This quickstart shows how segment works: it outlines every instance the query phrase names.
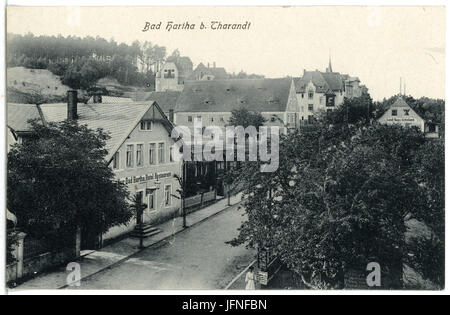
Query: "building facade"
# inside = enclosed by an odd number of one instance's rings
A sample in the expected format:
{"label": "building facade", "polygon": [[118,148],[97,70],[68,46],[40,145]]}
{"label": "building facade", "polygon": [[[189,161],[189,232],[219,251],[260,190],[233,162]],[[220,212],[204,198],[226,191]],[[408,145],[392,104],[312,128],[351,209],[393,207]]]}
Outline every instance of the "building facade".
{"label": "building facade", "polygon": [[303,77],[297,79],[295,84],[297,97],[300,108],[300,119],[302,123],[313,120],[316,115],[322,112],[331,112],[343,103],[345,95],[345,88],[341,77],[339,73],[327,72],[321,72],[317,70],[315,71],[304,71]]}
{"label": "building facade", "polygon": [[423,132],[425,132],[425,123],[424,119],[417,114],[406,102],[400,95],[397,100],[389,108],[378,120],[381,124],[394,125],[400,125],[404,127],[415,127],[419,128]]}
{"label": "building facade", "polygon": [[156,74],[155,79],[155,91],[159,92],[162,91],[181,91],[183,88],[183,83],[185,82],[180,81],[180,74],[178,68],[174,62],[165,62]]}
{"label": "building facade", "polygon": [[352,77],[348,75],[332,71],[331,59],[325,73],[318,70],[312,71],[308,71],[304,70],[303,76],[299,78],[295,79],[295,85],[297,97],[300,108],[300,122],[305,123],[312,122],[317,115],[333,111],[339,106],[343,104],[345,98],[351,98],[360,97],[364,91],[365,87],[360,85],[360,79],[357,77]]}
{"label": "building facade", "polygon": [[216,126],[220,127],[224,130],[232,115],[232,111],[243,108],[253,112],[259,112],[266,118],[268,126],[277,126],[283,128],[287,127],[292,128],[297,127],[300,113],[299,107],[296,96],[294,83],[292,79],[288,78],[280,79],[243,79],[192,81],[187,82],[183,91],[178,99],[175,111],[175,124],[179,126],[188,126],[193,134],[195,123],[201,123],[202,127]]}
{"label": "building facade", "polygon": [[[182,161],[174,161],[171,147],[174,143],[170,136],[173,126],[156,102],[152,101],[108,104],[101,103],[91,104],[77,103],[77,96],[69,97],[69,104],[43,104],[39,106],[26,104],[8,104],[8,128],[13,142],[22,142],[33,136],[28,120],[33,118],[45,122],[60,122],[66,119],[77,119],[79,123],[84,125],[93,130],[102,129],[110,134],[110,138],[106,142],[107,157],[105,161],[114,172],[116,180],[125,183],[131,196],[138,195],[147,207],[143,214],[142,219],[145,224],[155,224],[180,215],[181,201],[175,197],[181,185],[177,177],[182,177]],[[114,227],[100,237],[101,241],[96,246],[134,230],[138,221],[135,216],[127,225]],[[89,241],[82,244],[94,244]]]}

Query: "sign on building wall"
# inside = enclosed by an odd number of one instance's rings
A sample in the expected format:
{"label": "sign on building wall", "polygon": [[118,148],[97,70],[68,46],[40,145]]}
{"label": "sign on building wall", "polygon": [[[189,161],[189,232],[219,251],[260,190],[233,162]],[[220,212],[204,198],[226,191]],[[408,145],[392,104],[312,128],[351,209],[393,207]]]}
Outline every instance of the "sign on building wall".
{"label": "sign on building wall", "polygon": [[147,174],[145,175],[133,176],[119,179],[119,181],[120,181],[126,184],[132,184],[144,182],[151,180],[158,180],[160,179],[172,177],[172,172],[168,171],[169,172],[163,172]]}

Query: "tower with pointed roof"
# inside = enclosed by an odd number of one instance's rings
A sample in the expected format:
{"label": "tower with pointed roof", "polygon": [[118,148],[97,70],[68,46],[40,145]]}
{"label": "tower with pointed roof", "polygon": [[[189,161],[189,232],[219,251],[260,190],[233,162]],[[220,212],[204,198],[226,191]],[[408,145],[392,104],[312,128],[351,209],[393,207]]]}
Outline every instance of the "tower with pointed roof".
{"label": "tower with pointed roof", "polygon": [[329,57],[329,64],[326,70],[327,73],[331,73],[333,72],[332,68],[331,55]]}

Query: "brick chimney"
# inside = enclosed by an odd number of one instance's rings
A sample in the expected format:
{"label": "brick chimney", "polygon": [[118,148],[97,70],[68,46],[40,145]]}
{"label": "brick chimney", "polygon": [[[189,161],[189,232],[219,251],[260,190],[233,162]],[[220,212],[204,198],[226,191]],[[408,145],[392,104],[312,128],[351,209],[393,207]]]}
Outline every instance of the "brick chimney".
{"label": "brick chimney", "polygon": [[94,94],[93,97],[93,102],[96,103],[102,103],[102,94],[99,92],[98,92]]}
{"label": "brick chimney", "polygon": [[77,104],[78,100],[77,95],[77,91],[75,90],[69,90],[67,93],[68,98],[67,113],[67,119],[70,120],[76,120],[77,118]]}

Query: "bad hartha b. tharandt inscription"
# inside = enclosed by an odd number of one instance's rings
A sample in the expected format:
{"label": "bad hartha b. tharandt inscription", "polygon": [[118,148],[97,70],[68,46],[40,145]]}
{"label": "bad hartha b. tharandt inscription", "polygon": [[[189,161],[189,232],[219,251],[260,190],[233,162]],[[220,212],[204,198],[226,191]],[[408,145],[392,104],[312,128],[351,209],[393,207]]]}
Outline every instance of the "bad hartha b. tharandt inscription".
{"label": "bad hartha b. tharandt inscription", "polygon": [[146,21],[142,30],[142,32],[164,30],[170,32],[170,31],[185,30],[198,30],[196,29],[205,30],[249,30],[251,26],[251,22],[247,21],[236,23],[232,23],[220,21],[201,22],[199,23],[184,22],[180,23],[172,21],[162,22],[163,21],[156,22],[152,22]]}

